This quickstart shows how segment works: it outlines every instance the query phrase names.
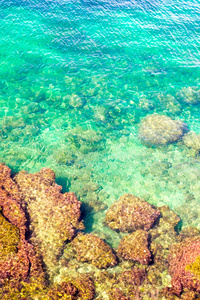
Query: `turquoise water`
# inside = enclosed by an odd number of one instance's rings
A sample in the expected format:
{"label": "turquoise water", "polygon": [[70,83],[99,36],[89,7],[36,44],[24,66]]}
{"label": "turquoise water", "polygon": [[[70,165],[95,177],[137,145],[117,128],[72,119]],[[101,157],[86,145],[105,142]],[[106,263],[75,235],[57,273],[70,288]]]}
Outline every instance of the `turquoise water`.
{"label": "turquoise water", "polygon": [[186,122],[192,131],[200,134],[200,7],[198,1],[124,1],[104,0],[22,1],[0,0],[0,160],[6,163],[15,172],[24,169],[29,172],[37,172],[43,167],[50,167],[56,172],[57,182],[63,186],[63,191],[74,191],[83,203],[83,208],[86,230],[107,234],[107,240],[112,244],[118,243],[116,236],[105,228],[103,222],[106,208],[126,192],[132,193],[147,200],[151,203],[159,206],[167,204],[182,218],[183,226],[192,225],[199,227],[199,216],[198,205],[200,197],[200,157],[181,142],[157,148],[148,148],[142,144],[138,136],[138,128],[141,121],[147,114],[158,113]]}

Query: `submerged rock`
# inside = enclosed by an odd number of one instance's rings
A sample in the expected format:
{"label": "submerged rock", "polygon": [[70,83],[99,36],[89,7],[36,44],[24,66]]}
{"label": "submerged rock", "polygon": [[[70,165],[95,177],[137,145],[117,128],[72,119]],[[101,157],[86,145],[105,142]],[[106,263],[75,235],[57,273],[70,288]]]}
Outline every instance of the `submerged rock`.
{"label": "submerged rock", "polygon": [[176,94],[177,98],[180,102],[184,102],[184,103],[193,105],[199,103],[200,101],[200,90],[199,90],[195,87],[184,87]]}
{"label": "submerged rock", "polygon": [[73,240],[72,244],[73,248],[76,253],[77,260],[79,261],[86,262],[90,262],[95,266],[100,269],[102,268],[106,268],[115,266],[117,264],[116,257],[113,252],[111,247],[108,244],[98,237],[91,234],[80,234]]}
{"label": "submerged rock", "polygon": [[67,132],[65,138],[67,142],[71,144],[76,150],[77,151],[86,154],[90,152],[99,151],[104,149],[104,138],[101,132],[95,130],[89,129],[83,129],[82,127],[78,126],[68,131]]}
{"label": "submerged rock", "polygon": [[136,267],[135,267],[130,270],[125,271],[120,274],[119,278],[120,282],[121,280],[125,285],[128,284],[139,286],[142,284],[146,277],[146,273],[145,269],[140,268]]}
{"label": "submerged rock", "polygon": [[47,168],[43,168],[40,172],[33,174],[29,174],[24,171],[19,172],[14,178],[14,180],[18,185],[20,191],[27,206],[27,209],[30,217],[31,229],[33,233],[31,240],[40,253],[42,254],[45,265],[49,274],[52,275],[58,258],[61,254],[64,247],[65,242],[72,239],[77,229],[83,229],[84,227],[80,220],[80,214],[81,216],[80,208],[81,204],[73,193],[68,193],[62,194],[61,191],[62,187],[55,183],[55,175],[53,171]]}
{"label": "submerged rock", "polygon": [[118,247],[118,255],[125,259],[126,260],[131,260],[136,261],[142,264],[149,264],[151,260],[151,253],[148,248],[148,238],[149,234],[146,231],[142,230],[138,230],[134,232],[125,236],[121,241]]}
{"label": "submerged rock", "polygon": [[184,135],[183,139],[183,143],[184,143],[186,147],[191,148],[195,150],[196,154],[198,154],[200,150],[200,135],[199,135],[194,132],[191,131],[189,132],[188,133]]}
{"label": "submerged rock", "polygon": [[139,128],[139,137],[143,143],[147,146],[151,146],[164,145],[176,142],[178,140],[182,137],[187,130],[187,126],[181,121],[173,120],[167,116],[155,114],[152,114],[147,116],[143,119]]}
{"label": "submerged rock", "polygon": [[11,171],[7,166],[0,164],[0,205],[2,209],[0,216],[0,278],[1,284],[7,284],[10,279],[12,282],[12,288],[18,285],[21,280],[28,280],[32,275],[40,281],[44,281],[44,274],[41,261],[38,256],[37,256],[33,247],[26,239],[26,228],[27,220],[24,211],[23,201],[20,198],[20,192],[17,187],[17,186],[10,177]]}
{"label": "submerged rock", "polygon": [[172,277],[172,292],[178,295],[182,292],[185,288],[192,291],[200,292],[200,235],[195,237],[191,237],[184,239],[181,243],[175,244],[170,249],[168,257],[169,265],[169,272]]}
{"label": "submerged rock", "polygon": [[82,98],[75,94],[72,94],[69,101],[69,105],[75,108],[81,108],[86,104],[86,100]]}
{"label": "submerged rock", "polygon": [[47,296],[47,300],[55,300],[59,299],[74,300],[91,300],[94,298],[95,292],[95,287],[92,278],[87,275],[77,275],[76,278],[72,277],[66,278],[65,281],[60,284],[55,284],[52,289],[49,290]]}
{"label": "submerged rock", "polygon": [[114,230],[118,230],[122,232],[131,232],[140,229],[149,230],[153,225],[160,215],[160,212],[147,202],[131,194],[125,194],[109,208],[106,214],[105,222],[110,228]]}

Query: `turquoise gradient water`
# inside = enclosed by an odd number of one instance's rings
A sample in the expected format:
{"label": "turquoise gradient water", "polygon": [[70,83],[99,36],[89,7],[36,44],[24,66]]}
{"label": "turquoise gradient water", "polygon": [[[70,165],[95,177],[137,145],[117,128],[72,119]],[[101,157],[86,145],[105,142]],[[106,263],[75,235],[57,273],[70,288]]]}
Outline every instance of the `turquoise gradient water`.
{"label": "turquoise gradient water", "polygon": [[0,160],[6,163],[15,172],[24,169],[29,172],[39,171],[43,167],[50,167],[56,172],[57,182],[63,186],[63,191],[74,191],[83,203],[86,231],[104,232],[112,245],[112,233],[105,229],[103,221],[106,209],[125,192],[132,193],[156,205],[168,205],[181,217],[184,226],[189,225],[199,226],[200,176],[200,159],[181,143],[155,148],[146,148],[138,138],[138,127],[142,118],[149,114],[158,113],[186,122],[192,131],[200,134],[200,7],[198,1],[130,1],[98,0],[28,1],[0,0]]}

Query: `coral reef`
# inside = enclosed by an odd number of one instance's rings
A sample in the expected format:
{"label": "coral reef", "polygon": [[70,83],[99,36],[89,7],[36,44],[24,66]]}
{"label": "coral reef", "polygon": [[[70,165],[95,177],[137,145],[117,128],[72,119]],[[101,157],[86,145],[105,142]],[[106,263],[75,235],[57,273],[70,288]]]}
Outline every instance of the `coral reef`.
{"label": "coral reef", "polygon": [[172,120],[171,118],[164,115],[153,114],[145,117],[142,121],[139,128],[139,137],[143,143],[147,146],[151,146],[164,145],[176,142],[178,140],[182,137],[187,130],[187,126],[182,121]]}
{"label": "coral reef", "polygon": [[78,236],[73,240],[71,244],[73,248],[76,253],[77,260],[80,261],[85,262],[89,262],[98,268],[106,268],[115,266],[117,264],[116,257],[113,252],[111,248],[108,244],[98,237],[94,235],[90,234],[78,234]]}
{"label": "coral reef", "polygon": [[160,214],[160,212],[147,202],[141,199],[130,194],[125,194],[109,208],[106,214],[105,222],[110,228],[114,230],[118,230],[122,232],[131,232],[135,230],[140,229],[149,230],[153,225],[158,218]]}
{"label": "coral reef", "polygon": [[84,227],[80,220],[80,208],[81,204],[73,193],[68,193],[62,194],[61,191],[62,187],[57,185],[55,182],[55,175],[53,171],[44,167],[40,172],[33,174],[28,174],[23,171],[19,172],[14,178],[14,180],[17,184],[24,200],[26,204],[30,219],[32,233],[31,241],[37,249],[37,251],[41,253],[49,275],[52,275],[58,258],[61,254],[65,242],[72,239],[77,229],[83,229]]}
{"label": "coral reef", "polygon": [[131,260],[136,261],[142,264],[149,264],[151,260],[151,253],[148,248],[148,238],[149,234],[146,231],[142,230],[138,230],[134,232],[125,236],[121,241],[118,247],[118,251],[117,254],[127,260]]}
{"label": "coral reef", "polygon": [[168,258],[169,264],[169,272],[172,277],[172,292],[179,296],[183,289],[187,289],[193,291],[200,292],[200,236],[195,237],[189,237],[185,239],[180,243],[174,244],[171,248],[169,252]]}

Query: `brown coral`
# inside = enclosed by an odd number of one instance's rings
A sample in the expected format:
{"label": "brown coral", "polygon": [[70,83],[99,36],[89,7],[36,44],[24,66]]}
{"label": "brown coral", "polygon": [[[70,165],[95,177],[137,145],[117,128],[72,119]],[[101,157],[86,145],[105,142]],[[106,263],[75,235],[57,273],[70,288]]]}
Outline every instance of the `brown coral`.
{"label": "brown coral", "polygon": [[80,234],[73,240],[72,244],[73,248],[76,253],[77,260],[80,261],[85,262],[89,262],[98,268],[106,268],[115,266],[117,264],[116,257],[113,252],[111,248],[108,244],[98,237],[94,235],[90,234]]}
{"label": "brown coral", "polygon": [[158,218],[160,214],[160,212],[147,202],[141,199],[130,194],[125,194],[108,209],[105,220],[107,225],[114,230],[118,230],[122,232],[131,232],[135,230],[140,229],[149,230],[153,225]]}
{"label": "brown coral", "polygon": [[149,264],[151,260],[151,253],[148,248],[148,233],[145,231],[141,230],[137,230],[137,231],[127,235],[121,240],[119,245],[118,248],[118,255],[122,257],[127,260],[133,260],[141,263],[142,264]]}
{"label": "brown coral", "polygon": [[186,288],[192,291],[200,292],[200,237],[199,236],[195,237],[191,237],[187,238],[180,243],[173,245],[170,250],[168,257],[169,265],[169,272],[172,277],[172,292],[178,295],[181,293],[183,288]]}
{"label": "brown coral", "polygon": [[36,247],[41,253],[47,269],[50,275],[53,275],[55,264],[63,249],[65,241],[70,240],[74,235],[77,229],[83,229],[84,227],[80,220],[80,214],[81,216],[80,208],[81,204],[73,193],[68,193],[62,194],[61,191],[62,187],[55,183],[55,173],[51,170],[47,168],[43,168],[40,172],[33,174],[28,174],[24,171],[19,172],[14,178],[14,180],[18,185],[20,191],[27,205],[27,209],[30,216],[31,229],[33,230],[33,234],[31,240]]}

